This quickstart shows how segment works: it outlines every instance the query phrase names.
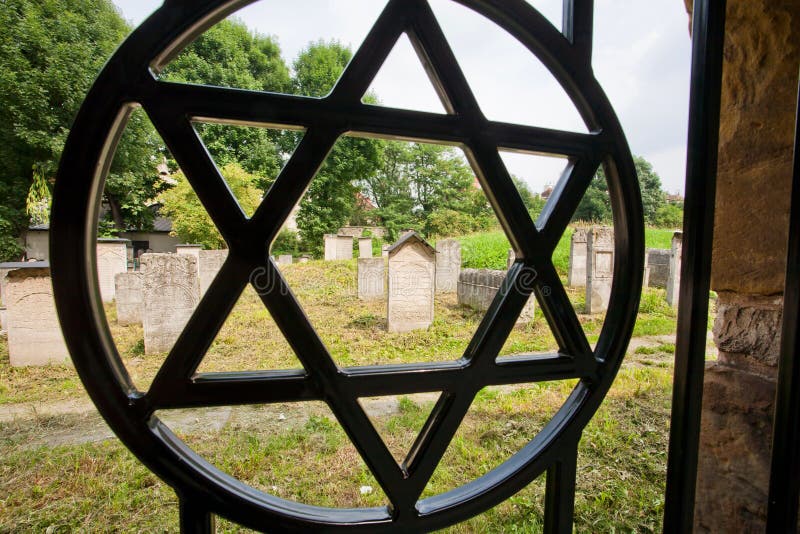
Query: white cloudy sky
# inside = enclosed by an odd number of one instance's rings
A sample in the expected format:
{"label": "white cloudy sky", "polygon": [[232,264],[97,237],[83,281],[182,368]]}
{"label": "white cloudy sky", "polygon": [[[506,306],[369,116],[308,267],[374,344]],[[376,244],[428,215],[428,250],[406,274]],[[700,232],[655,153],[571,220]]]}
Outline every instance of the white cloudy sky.
{"label": "white cloudy sky", "polygon": [[[593,67],[621,120],[633,152],[649,159],[661,177],[664,188],[670,192],[682,192],[684,185],[690,55],[687,17],[681,0],[596,0]],[[539,62],[512,38],[481,17],[449,0],[430,1],[487,118],[585,132],[585,127],[565,94]],[[381,0],[262,0],[237,13],[237,17],[259,33],[275,36],[280,43],[285,60],[290,63],[311,40],[335,39],[356,49],[386,2]],[[441,107],[405,37],[389,57],[373,86],[383,104],[438,112]],[[510,171],[524,179],[538,192],[557,179],[563,165],[561,161],[525,155],[509,154],[503,156]],[[161,4],[161,0],[113,0],[127,20],[137,25]],[[559,27],[561,23],[561,0],[534,0],[529,2]]]}

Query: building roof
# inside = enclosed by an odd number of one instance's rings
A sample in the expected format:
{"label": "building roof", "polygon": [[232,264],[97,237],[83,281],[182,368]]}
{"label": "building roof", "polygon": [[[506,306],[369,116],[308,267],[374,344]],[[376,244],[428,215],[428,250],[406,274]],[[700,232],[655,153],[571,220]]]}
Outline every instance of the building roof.
{"label": "building roof", "polygon": [[411,241],[416,241],[422,244],[429,250],[432,255],[435,255],[436,252],[434,247],[432,246],[425,240],[415,231],[411,231],[404,235],[387,250],[390,256],[397,250],[399,250],[403,246]]}

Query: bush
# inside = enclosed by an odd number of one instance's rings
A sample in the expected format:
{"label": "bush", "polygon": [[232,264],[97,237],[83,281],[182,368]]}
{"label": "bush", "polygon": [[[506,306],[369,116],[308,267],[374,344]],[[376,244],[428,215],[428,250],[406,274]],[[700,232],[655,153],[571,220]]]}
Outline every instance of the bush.
{"label": "bush", "polygon": [[657,209],[654,218],[654,223],[657,227],[664,228],[678,228],[682,225],[683,217],[683,210],[678,206],[674,204],[664,204]]}
{"label": "bush", "polygon": [[271,254],[275,256],[289,254],[295,256],[299,254],[299,238],[296,231],[289,229],[283,229],[278,235],[273,242],[271,248]]}

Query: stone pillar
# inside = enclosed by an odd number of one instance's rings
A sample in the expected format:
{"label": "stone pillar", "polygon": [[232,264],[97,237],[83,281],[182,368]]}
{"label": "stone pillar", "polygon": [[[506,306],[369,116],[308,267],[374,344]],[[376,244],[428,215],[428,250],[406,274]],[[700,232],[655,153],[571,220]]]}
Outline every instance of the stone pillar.
{"label": "stone pillar", "polygon": [[324,240],[324,261],[331,261],[337,259],[337,234],[325,234],[323,238]]}
{"label": "stone pillar", "polygon": [[399,240],[389,251],[387,324],[389,332],[405,332],[418,329],[427,329],[433,321],[434,307],[435,275],[435,250],[413,231]]}
{"label": "stone pillar", "polygon": [[456,239],[439,240],[436,244],[436,292],[452,293],[456,292],[457,288],[458,278],[461,267],[461,245]]}
{"label": "stone pillar", "polygon": [[568,286],[573,287],[585,287],[587,283],[587,230],[584,228],[575,228],[571,237],[568,276]]}
{"label": "stone pillar", "polygon": [[143,284],[141,272],[130,272],[126,273],[118,273],[115,278],[116,307],[117,315],[117,323],[121,325],[138,324],[142,324],[143,308],[144,304],[143,299]]}
{"label": "stone pillar", "polygon": [[34,262],[31,266],[8,271],[6,285],[7,297],[8,347],[11,367],[40,366],[56,363],[64,363],[69,361],[69,354],[64,341],[56,312],[48,263]]}
{"label": "stone pillar", "polygon": [[118,239],[98,239],[96,246],[97,272],[99,288],[101,297],[104,302],[108,303],[113,301],[115,297],[115,276],[119,273],[127,272],[128,260],[127,249],[130,243],[130,240]]}
{"label": "stone pillar", "polygon": [[143,322],[145,353],[149,354],[166,352],[171,349],[199,302],[200,294],[197,260],[193,255],[169,254],[143,254],[142,261],[144,311]]}
{"label": "stone pillar", "polygon": [[717,361],[706,363],[695,510],[695,532],[764,532],[767,506],[768,478],[777,369],[777,357],[789,222],[794,124],[800,56],[800,1],[729,0],[727,8],[720,134],[711,287],[719,295],[713,332],[719,352]]}
{"label": "stone pillar", "polygon": [[198,266],[200,290],[202,296],[206,292],[227,258],[228,254],[228,249],[220,249],[218,250],[200,250],[198,256],[199,261]]}
{"label": "stone pillar", "polygon": [[606,312],[611,293],[614,259],[614,239],[613,228],[601,227],[593,227],[587,234],[587,261],[586,270],[587,274],[586,291],[586,313],[592,314]]}
{"label": "stone pillar", "polygon": [[666,286],[666,299],[668,304],[673,307],[677,307],[679,294],[680,282],[680,276],[682,257],[682,232],[678,231],[673,235],[670,257],[668,278]]}
{"label": "stone pillar", "polygon": [[383,258],[358,258],[358,298],[362,300],[372,300],[385,298],[385,280],[386,276],[385,269],[385,262]]}
{"label": "stone pillar", "polygon": [[367,238],[359,237],[358,240],[359,258],[373,258],[372,245],[372,239],[368,237]]}

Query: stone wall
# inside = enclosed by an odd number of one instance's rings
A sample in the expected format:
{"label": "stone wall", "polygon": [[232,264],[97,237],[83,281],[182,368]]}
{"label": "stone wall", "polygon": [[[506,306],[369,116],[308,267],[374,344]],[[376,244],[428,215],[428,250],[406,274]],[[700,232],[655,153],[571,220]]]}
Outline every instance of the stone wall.
{"label": "stone wall", "polygon": [[[466,306],[479,311],[487,311],[507,275],[507,271],[483,269],[463,269],[460,273],[458,281],[457,297],[459,305]],[[522,311],[518,319],[518,323],[528,322],[534,319],[536,297],[531,296]]]}
{"label": "stone wall", "polygon": [[727,10],[720,134],[711,288],[719,293],[717,317],[713,329],[720,355],[718,361],[708,363],[705,377],[695,514],[695,532],[763,532],[765,528],[773,402],[775,391],[777,347],[785,266],[792,167],[792,153],[800,46],[800,3],[795,0],[728,0]]}

